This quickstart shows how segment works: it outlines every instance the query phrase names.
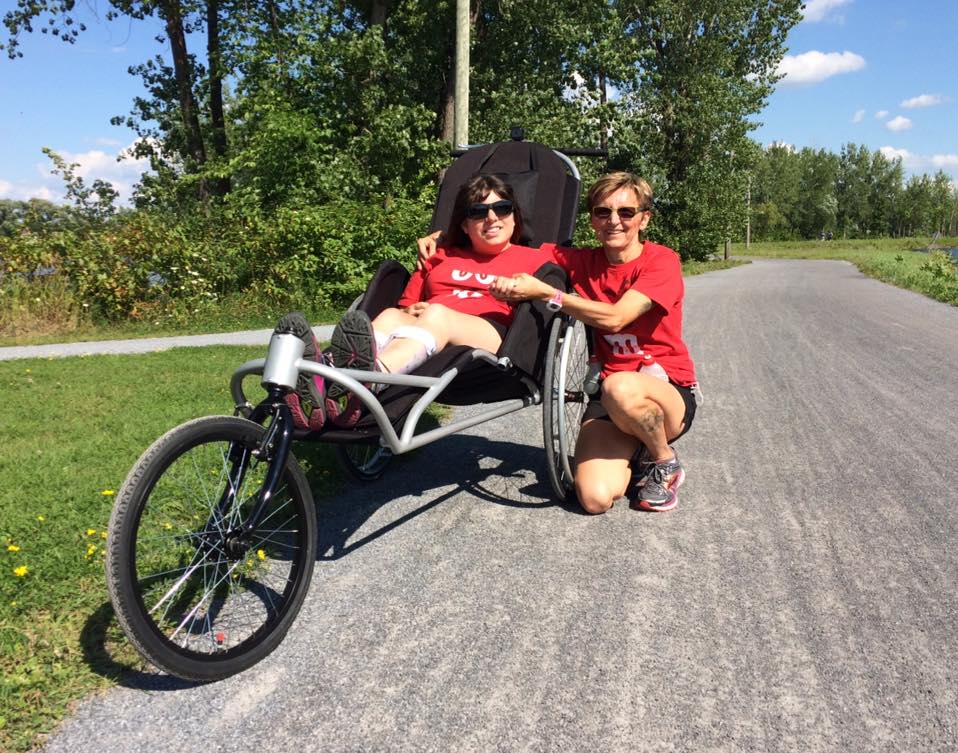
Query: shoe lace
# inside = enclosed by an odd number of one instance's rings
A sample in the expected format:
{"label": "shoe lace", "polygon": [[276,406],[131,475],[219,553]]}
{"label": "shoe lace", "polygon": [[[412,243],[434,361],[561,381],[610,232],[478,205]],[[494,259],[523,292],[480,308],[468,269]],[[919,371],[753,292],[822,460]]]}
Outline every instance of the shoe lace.
{"label": "shoe lace", "polygon": [[648,474],[647,483],[655,483],[661,486],[664,486],[666,478],[666,472],[664,464],[653,464]]}

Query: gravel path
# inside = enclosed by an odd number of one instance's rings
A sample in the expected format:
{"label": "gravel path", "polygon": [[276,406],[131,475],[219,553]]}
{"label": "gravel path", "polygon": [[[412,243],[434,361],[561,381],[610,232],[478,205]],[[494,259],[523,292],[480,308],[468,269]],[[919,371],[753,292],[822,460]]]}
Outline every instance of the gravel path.
{"label": "gravel path", "polygon": [[953,460],[958,441],[958,310],[868,279],[842,262],[760,261],[746,266],[687,279],[687,334],[708,401],[692,431],[678,445],[689,472],[678,509],[668,514],[639,514],[621,505],[602,517],[588,517],[550,502],[536,408],[449,438],[400,460],[384,479],[320,503],[320,558],[304,610],[281,648],[258,666],[227,681],[199,687],[154,675],[130,676],[124,686],[85,702],[44,748],[48,753],[228,751],[570,751],[797,751],[949,751],[958,749],[958,546],[958,467]]}

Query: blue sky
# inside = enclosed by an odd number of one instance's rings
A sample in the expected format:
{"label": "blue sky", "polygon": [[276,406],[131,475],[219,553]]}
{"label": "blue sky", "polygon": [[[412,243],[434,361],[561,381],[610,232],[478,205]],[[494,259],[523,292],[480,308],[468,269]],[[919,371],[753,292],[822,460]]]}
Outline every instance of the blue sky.
{"label": "blue sky", "polygon": [[[907,174],[945,172],[958,183],[958,52],[954,33],[958,27],[958,0],[809,0],[804,19],[789,35],[789,50],[780,70],[787,74],[756,121],[763,124],[752,135],[763,144],[781,141],[799,147],[822,148],[837,153],[843,144],[852,142],[902,158]],[[49,163],[40,150],[46,145],[80,167],[78,172],[89,182],[99,177],[111,181],[126,197],[145,166],[115,158],[132,144],[135,133],[109,123],[111,116],[128,114],[134,97],[143,93],[139,78],[127,74],[127,68],[167,49],[153,40],[158,28],[143,22],[97,20],[87,12],[87,29],[73,46],[37,32],[21,37],[24,57],[13,62],[0,52],[0,198],[26,199],[33,196],[57,200],[62,196],[62,180],[49,174]],[[0,15],[16,6],[12,0],[0,0]]]}

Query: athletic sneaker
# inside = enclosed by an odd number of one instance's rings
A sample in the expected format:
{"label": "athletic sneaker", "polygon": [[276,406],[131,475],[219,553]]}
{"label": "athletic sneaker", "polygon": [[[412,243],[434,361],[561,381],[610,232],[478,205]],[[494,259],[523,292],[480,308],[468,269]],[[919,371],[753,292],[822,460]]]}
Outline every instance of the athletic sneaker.
{"label": "athletic sneaker", "polygon": [[[371,321],[365,312],[356,310],[346,312],[334,329],[326,355],[335,367],[369,371],[378,371],[376,340]],[[336,383],[329,386],[328,397],[339,405],[338,415],[333,419],[337,425],[346,428],[353,426],[358,421],[362,408],[362,402],[343,385]]]}
{"label": "athletic sneaker", "polygon": [[[346,312],[333,330],[329,347],[326,354],[334,367],[371,371],[376,370],[376,341],[371,321],[365,312],[357,310]],[[334,384],[329,387],[329,396],[336,399],[348,390],[343,385]]]}
{"label": "athletic sneaker", "polygon": [[685,472],[676,454],[671,460],[660,462],[647,462],[648,471],[638,489],[638,496],[633,504],[635,508],[647,511],[661,512],[671,510],[678,504],[678,490],[685,478]]}
{"label": "athletic sneaker", "polygon": [[[285,400],[291,411],[296,428],[307,430],[319,430],[325,422],[327,405],[324,380],[320,375],[299,374],[295,391],[286,395]],[[274,334],[291,334],[300,338],[304,344],[303,358],[309,360],[318,360],[321,364],[324,360],[307,319],[302,312],[294,311],[281,318],[274,329]]]}
{"label": "athletic sneaker", "polygon": [[648,449],[644,444],[640,444],[639,448],[633,455],[630,461],[630,465],[632,473],[630,485],[640,489],[645,483],[654,464],[650,459],[650,455]]}

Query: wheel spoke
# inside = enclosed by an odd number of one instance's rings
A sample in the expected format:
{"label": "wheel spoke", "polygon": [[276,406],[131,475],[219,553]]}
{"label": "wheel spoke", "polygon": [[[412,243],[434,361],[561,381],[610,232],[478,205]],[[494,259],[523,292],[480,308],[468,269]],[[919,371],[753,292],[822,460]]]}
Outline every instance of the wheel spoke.
{"label": "wheel spoke", "polygon": [[[268,653],[278,642],[303,601],[315,558],[315,515],[307,484],[294,458],[286,459],[276,490],[267,503],[260,524],[244,543],[227,538],[238,533],[255,508],[269,465],[251,456],[262,436],[262,428],[240,418],[215,417],[186,424],[158,441],[132,470],[128,491],[118,500],[108,546],[108,574],[114,606],[122,627],[145,656],[161,668],[184,677],[212,679],[231,674]],[[211,664],[207,671],[196,670],[197,661]]]}

